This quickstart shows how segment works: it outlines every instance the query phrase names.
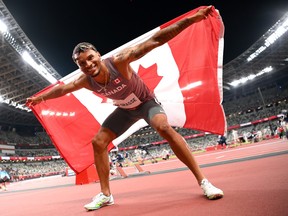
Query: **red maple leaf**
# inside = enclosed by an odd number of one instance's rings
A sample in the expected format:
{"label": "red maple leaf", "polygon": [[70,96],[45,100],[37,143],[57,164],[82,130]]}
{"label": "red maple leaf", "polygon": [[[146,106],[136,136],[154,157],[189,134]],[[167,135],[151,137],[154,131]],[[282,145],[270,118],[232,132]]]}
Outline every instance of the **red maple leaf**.
{"label": "red maple leaf", "polygon": [[146,85],[147,85],[150,90],[154,92],[155,87],[156,88],[163,77],[162,76],[158,76],[157,71],[157,65],[156,63],[151,66],[147,68],[145,68],[141,65],[140,65],[138,70],[138,74],[142,79]]}

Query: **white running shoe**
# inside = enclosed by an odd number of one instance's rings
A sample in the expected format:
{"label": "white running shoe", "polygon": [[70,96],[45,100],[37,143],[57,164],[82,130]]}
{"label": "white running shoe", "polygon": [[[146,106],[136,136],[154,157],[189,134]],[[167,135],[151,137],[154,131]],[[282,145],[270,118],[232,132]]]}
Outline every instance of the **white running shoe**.
{"label": "white running shoe", "polygon": [[112,205],[114,204],[114,199],[112,195],[112,194],[109,196],[105,196],[102,192],[100,193],[93,198],[93,201],[85,205],[84,207],[87,211],[96,210],[102,207]]}
{"label": "white running shoe", "polygon": [[210,183],[207,179],[203,179],[201,182],[201,187],[203,191],[205,196],[209,199],[211,200],[218,199],[222,198],[224,195],[223,191],[222,190],[217,188]]}

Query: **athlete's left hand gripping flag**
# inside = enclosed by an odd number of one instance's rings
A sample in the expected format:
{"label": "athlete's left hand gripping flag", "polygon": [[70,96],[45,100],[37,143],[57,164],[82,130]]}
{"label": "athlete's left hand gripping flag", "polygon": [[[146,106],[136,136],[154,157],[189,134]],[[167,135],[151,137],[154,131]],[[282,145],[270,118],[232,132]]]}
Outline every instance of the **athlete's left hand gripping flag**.
{"label": "athlete's left hand gripping flag", "polygon": [[[155,49],[139,60],[130,64],[154,92],[166,111],[171,125],[219,134],[223,134],[226,129],[226,121],[222,105],[222,65],[224,41],[224,26],[219,12],[213,8],[213,15],[202,21],[191,26],[167,43]],[[76,173],[80,173],[94,163],[93,149],[91,141],[105,119],[115,108],[110,100],[105,99],[86,89],[82,89],[65,96],[43,102],[31,108],[34,113],[43,126],[63,158]],[[103,58],[116,53],[123,48],[136,44],[148,38],[158,30],[164,28],[181,19],[195,13],[203,7],[199,7],[162,25],[118,48],[103,56]],[[147,125],[144,120],[140,120],[111,144],[109,148],[116,146],[134,132]],[[82,72],[77,70],[63,78],[56,84],[47,87],[35,95],[48,91],[55,86],[75,80]]]}

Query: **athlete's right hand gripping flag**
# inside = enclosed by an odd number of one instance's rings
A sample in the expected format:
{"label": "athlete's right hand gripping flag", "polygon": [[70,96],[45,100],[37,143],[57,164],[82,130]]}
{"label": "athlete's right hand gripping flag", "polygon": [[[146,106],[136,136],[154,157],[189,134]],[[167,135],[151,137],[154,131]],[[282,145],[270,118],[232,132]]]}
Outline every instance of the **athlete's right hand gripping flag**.
{"label": "athlete's right hand gripping flag", "polygon": [[[167,43],[155,49],[131,65],[148,86],[154,91],[158,99],[163,105],[172,126],[183,127],[222,135],[226,129],[226,122],[222,104],[222,65],[224,41],[224,26],[219,12],[213,8],[213,16],[192,25]],[[81,89],[71,94],[41,103],[31,108],[49,135],[54,144],[69,165],[76,173],[80,173],[94,163],[93,152],[91,141],[105,119],[115,108],[110,100],[101,97],[85,89]],[[128,46],[134,45],[148,38],[157,31],[170,25],[181,19],[195,13],[202,7],[200,7],[180,16],[122,46],[103,56],[103,58],[115,54],[120,50]],[[122,135],[113,141],[109,148],[116,146],[133,133],[148,124],[141,119]],[[82,72],[77,70],[63,78],[56,85],[75,80]],[[41,94],[56,86],[52,85],[36,94]]]}

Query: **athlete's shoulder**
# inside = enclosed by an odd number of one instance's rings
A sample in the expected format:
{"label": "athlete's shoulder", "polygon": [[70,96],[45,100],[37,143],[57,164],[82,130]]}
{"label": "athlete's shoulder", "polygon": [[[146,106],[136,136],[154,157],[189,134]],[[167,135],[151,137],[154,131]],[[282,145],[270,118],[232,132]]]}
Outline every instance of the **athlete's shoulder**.
{"label": "athlete's shoulder", "polygon": [[75,87],[80,88],[88,88],[89,90],[90,85],[89,76],[85,75],[86,74],[82,74],[72,82]]}

